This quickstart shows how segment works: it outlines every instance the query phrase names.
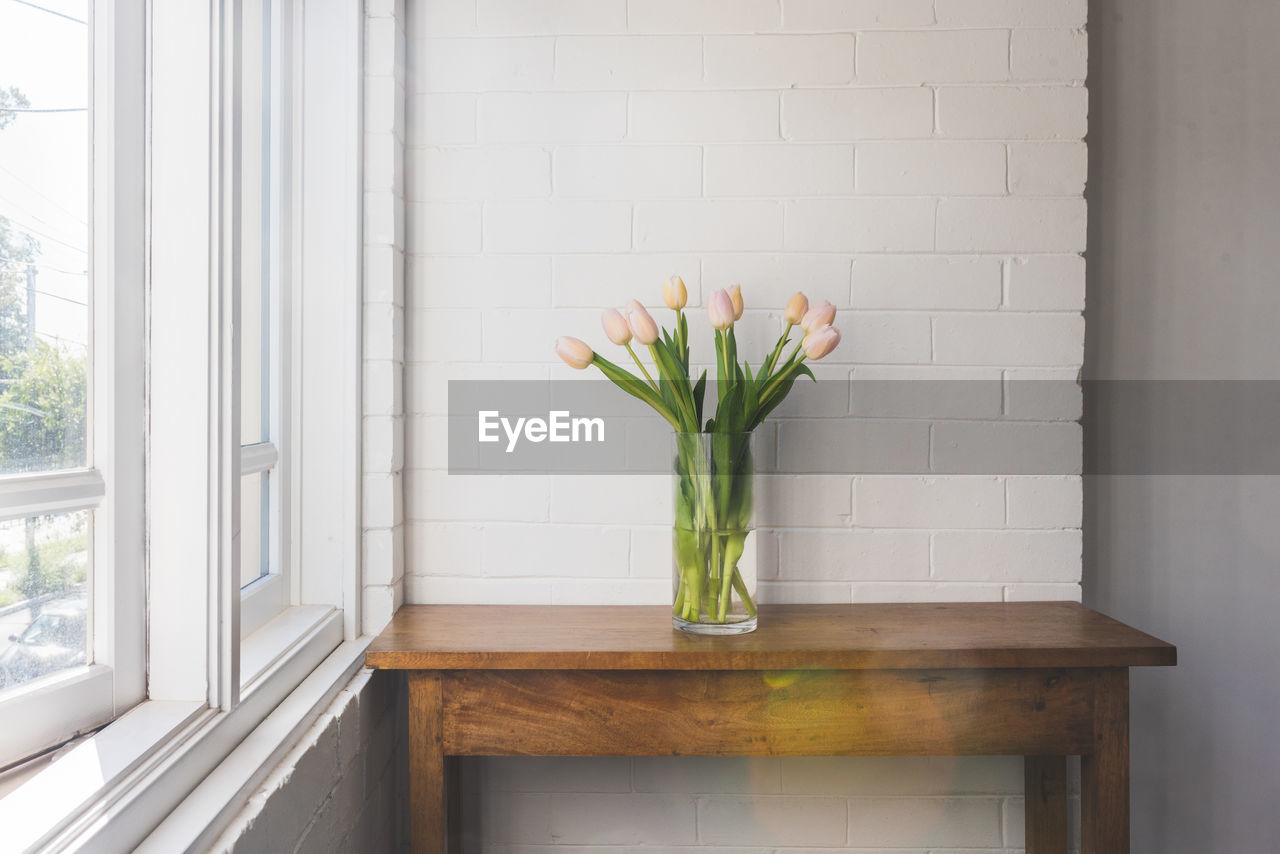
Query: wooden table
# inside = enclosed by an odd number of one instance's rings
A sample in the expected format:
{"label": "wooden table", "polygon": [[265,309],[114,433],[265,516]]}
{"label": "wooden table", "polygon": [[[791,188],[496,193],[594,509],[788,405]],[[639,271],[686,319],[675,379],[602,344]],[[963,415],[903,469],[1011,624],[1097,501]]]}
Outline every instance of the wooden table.
{"label": "wooden table", "polygon": [[1026,849],[1029,854],[1066,854],[1066,755],[1082,756],[1082,854],[1126,854],[1129,850],[1129,667],[1175,665],[1175,647],[1074,603],[967,603],[762,606],[758,631],[738,637],[697,637],[674,631],[666,607],[405,606],[367,652],[369,667],[408,671],[412,851],[442,854],[455,845],[460,802],[447,783],[460,756],[636,756],[1023,755],[1026,781]]}

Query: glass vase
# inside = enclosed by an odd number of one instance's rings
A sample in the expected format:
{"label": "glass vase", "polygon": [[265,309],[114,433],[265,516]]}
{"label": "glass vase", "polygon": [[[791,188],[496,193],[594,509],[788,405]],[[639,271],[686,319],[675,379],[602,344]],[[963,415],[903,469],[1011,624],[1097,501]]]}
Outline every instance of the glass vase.
{"label": "glass vase", "polygon": [[751,433],[675,433],[673,453],[673,623],[676,628],[691,633],[720,635],[748,633],[757,627],[756,587],[757,579],[756,540],[753,515],[755,480]]}

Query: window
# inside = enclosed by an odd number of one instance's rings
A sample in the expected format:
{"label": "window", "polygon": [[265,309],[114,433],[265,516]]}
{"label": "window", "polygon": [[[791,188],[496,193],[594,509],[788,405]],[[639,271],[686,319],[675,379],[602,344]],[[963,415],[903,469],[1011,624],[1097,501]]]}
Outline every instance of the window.
{"label": "window", "polygon": [[[361,3],[313,4],[302,16],[298,0],[79,0],[24,4],[0,2],[0,16],[20,7],[79,30],[92,62],[82,57],[88,185],[83,238],[83,449],[26,453],[23,472],[0,467],[0,545],[13,540],[24,578],[58,579],[59,591],[84,583],[83,601],[61,595],[2,635],[20,651],[23,684],[0,690],[0,767],[108,722],[88,743],[83,764],[101,778],[58,777],[77,762],[56,762],[0,802],[0,826],[17,848],[77,847],[109,810],[113,846],[132,848],[211,773],[233,750],[258,749],[245,738],[286,700],[298,727],[360,662],[360,427]],[[246,792],[242,788],[192,807],[218,811]],[[49,334],[74,358],[68,320]],[[26,272],[22,272],[14,316],[26,324]],[[53,310],[36,301],[37,324],[54,323]],[[76,271],[65,259],[40,257],[35,263]],[[14,31],[0,17],[0,54]],[[199,850],[191,839],[155,850]],[[178,821],[174,834],[213,825]],[[13,346],[27,354],[25,325]],[[23,817],[35,813],[50,820],[40,827]],[[16,61],[3,55],[0,76]]]}
{"label": "window", "polygon": [[281,24],[288,11],[280,1],[244,0],[237,23],[239,68],[235,83],[238,94],[235,195],[236,278],[239,326],[238,353],[240,478],[239,489],[239,581],[242,594],[241,636],[257,631],[288,604],[290,565],[286,486],[289,425],[287,405],[290,340],[283,322],[287,318],[290,235],[286,233],[289,178],[293,70],[285,63],[290,35]]}
{"label": "window", "polygon": [[[142,698],[143,666],[140,589],[143,577],[140,473],[142,393],[141,312],[142,134],[141,117],[142,87],[115,92],[101,85],[118,54],[109,47],[113,25],[96,27],[89,0],[66,0],[51,4],[0,3],[0,767],[106,721]],[[116,311],[131,312],[133,325],[116,326]],[[132,474],[117,480],[111,476],[123,464]],[[133,168],[117,165],[133,153]]]}

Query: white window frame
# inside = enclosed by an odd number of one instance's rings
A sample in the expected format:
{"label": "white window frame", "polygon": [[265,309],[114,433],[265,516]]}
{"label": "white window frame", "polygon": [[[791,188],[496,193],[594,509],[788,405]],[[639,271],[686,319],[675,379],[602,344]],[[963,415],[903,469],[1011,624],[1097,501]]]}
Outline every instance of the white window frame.
{"label": "white window frame", "polygon": [[[287,607],[241,640],[248,598],[241,595],[233,532],[241,466],[234,362],[236,325],[230,249],[233,105],[228,96],[233,46],[227,41],[240,0],[186,0],[182,3],[93,0],[146,31],[148,334],[148,394],[145,484],[147,515],[146,700],[0,801],[0,825],[17,848],[162,851],[200,850],[269,770],[291,733],[300,733],[362,662],[360,551],[362,92],[363,4],[358,0],[292,0],[298,86],[292,117],[295,124],[290,262],[292,360],[287,404],[297,426],[277,452],[288,467],[290,566]],[[110,480],[101,507],[112,498]]]}
{"label": "white window frame", "polygon": [[145,698],[145,543],[143,490],[145,411],[144,197],[143,192],[144,108],[141,4],[94,2],[91,15],[89,100],[91,245],[89,429],[85,468],[0,478],[0,520],[62,512],[91,511],[90,623],[91,664],[41,678],[7,692],[0,704],[0,766],[48,748],[111,720]]}

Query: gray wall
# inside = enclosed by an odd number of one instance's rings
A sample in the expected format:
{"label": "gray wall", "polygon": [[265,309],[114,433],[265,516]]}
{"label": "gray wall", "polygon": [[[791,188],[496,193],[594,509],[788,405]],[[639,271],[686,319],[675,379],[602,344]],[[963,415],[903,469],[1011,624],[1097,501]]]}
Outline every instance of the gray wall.
{"label": "gray wall", "polygon": [[[1266,0],[1093,0],[1090,12],[1090,203],[1086,379],[1280,379],[1280,49],[1280,3]],[[1084,589],[1085,603],[1178,644],[1181,663],[1176,669],[1135,673],[1133,681],[1134,853],[1139,854],[1236,854],[1277,850],[1280,836],[1280,570],[1280,476],[1086,477]],[[1086,411],[1086,459],[1098,459],[1135,437],[1196,428],[1194,422],[1138,408],[1124,424]]]}

